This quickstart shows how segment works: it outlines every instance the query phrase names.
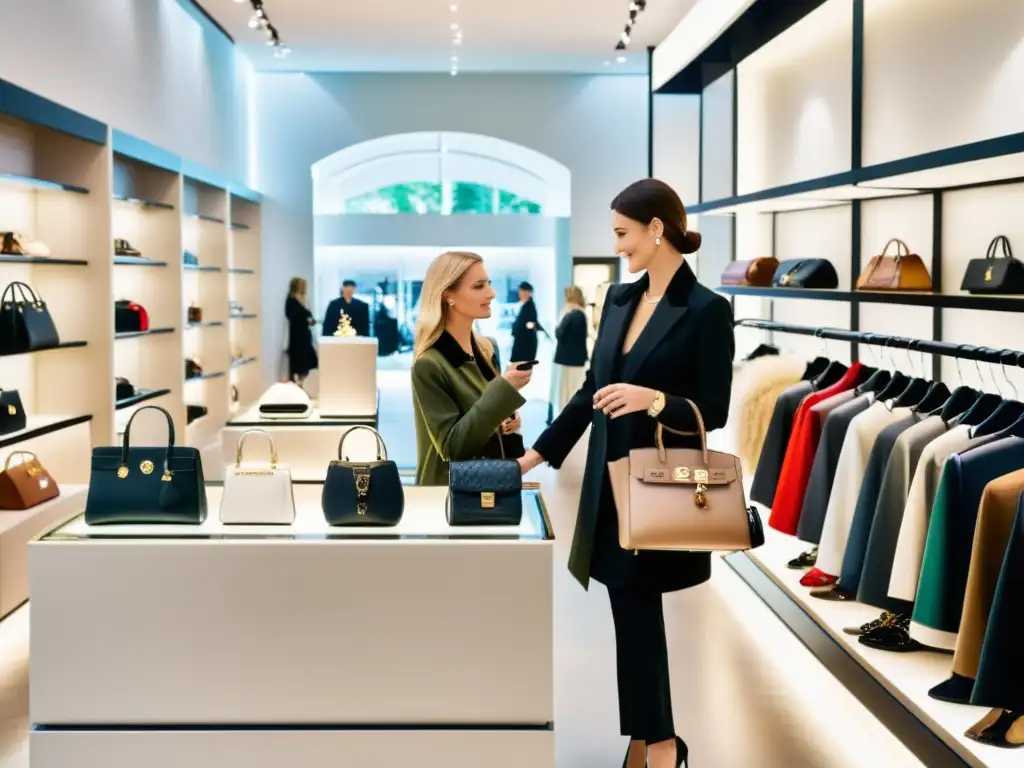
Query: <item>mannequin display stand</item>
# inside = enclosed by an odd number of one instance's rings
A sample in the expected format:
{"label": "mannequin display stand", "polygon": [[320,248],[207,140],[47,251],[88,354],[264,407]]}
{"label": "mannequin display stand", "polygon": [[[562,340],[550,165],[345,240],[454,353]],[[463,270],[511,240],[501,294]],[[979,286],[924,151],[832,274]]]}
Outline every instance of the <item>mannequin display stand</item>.
{"label": "mannequin display stand", "polygon": [[320,413],[326,416],[365,416],[377,413],[377,375],[376,366],[378,347],[377,339],[357,336],[327,336],[319,339],[319,384],[318,401]]}
{"label": "mannequin display stand", "polygon": [[428,768],[554,768],[553,683],[553,534],[539,491],[523,490],[523,522],[517,527],[448,527],[445,516],[446,487],[407,487],[404,517],[396,528],[328,527],[319,506],[321,486],[294,486],[297,515],[292,526],[223,526],[217,517],[221,488],[208,487],[209,516],[203,525],[87,525],[81,516],[31,544],[31,744],[33,768],[170,768],[174,766],[275,768],[301,754],[303,767],[414,764]]}

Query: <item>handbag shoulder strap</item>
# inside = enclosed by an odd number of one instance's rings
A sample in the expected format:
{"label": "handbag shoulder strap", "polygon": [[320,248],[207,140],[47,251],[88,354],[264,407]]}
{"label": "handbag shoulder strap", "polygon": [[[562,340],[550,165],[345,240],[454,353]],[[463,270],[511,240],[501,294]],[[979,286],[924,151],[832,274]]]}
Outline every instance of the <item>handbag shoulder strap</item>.
{"label": "handbag shoulder strap", "polygon": [[698,429],[697,433],[674,430],[667,427],[659,421],[656,427],[656,442],[659,459],[663,463],[667,457],[663,434],[666,430],[673,434],[684,436],[700,436],[702,457],[705,468],[709,463],[709,457],[706,430],[702,415],[696,404],[688,398],[683,398],[695,414]]}
{"label": "handbag shoulder strap", "polygon": [[243,456],[243,448],[245,440],[249,435],[256,434],[265,437],[269,443],[271,455],[271,468],[275,469],[278,462],[278,455],[275,442],[270,433],[262,429],[249,429],[242,433],[238,440],[236,450],[236,468],[240,467]]}

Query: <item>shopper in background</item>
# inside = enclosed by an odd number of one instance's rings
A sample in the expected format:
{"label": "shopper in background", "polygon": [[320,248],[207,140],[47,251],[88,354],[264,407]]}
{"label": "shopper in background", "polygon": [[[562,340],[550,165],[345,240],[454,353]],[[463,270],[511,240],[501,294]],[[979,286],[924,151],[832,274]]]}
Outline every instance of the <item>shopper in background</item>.
{"label": "shopper in background", "polygon": [[533,286],[527,282],[522,282],[518,288],[518,296],[521,306],[512,328],[513,344],[510,357],[511,361],[527,362],[536,359],[538,347],[538,332],[545,330],[539,325],[537,308],[533,299]]}
{"label": "shopper in background", "polygon": [[588,334],[588,325],[583,290],[577,286],[569,286],[564,291],[565,301],[560,320],[555,332],[556,346],[551,391],[552,414],[549,418],[549,424],[554,415],[561,412],[574,394],[578,391],[584,382],[586,365],[588,358],[587,346]]}
{"label": "shopper in background", "polygon": [[286,353],[288,361],[288,377],[290,381],[300,382],[305,379],[309,372],[318,367],[318,356],[313,344],[311,328],[317,322],[308,307],[307,296],[307,281],[300,277],[292,277],[289,286],[289,293],[285,306],[285,315],[287,322],[287,340]]}
{"label": "shopper in background", "polygon": [[341,316],[343,312],[349,316],[352,325],[358,336],[370,336],[369,305],[361,300],[354,298],[357,283],[346,278],[343,283],[341,296],[331,301],[326,309],[322,332],[322,336],[332,336],[337,331]]}
{"label": "shopper in background", "polygon": [[677,194],[663,182],[646,178],[627,187],[612,202],[612,222],[619,255],[626,259],[630,273],[647,272],[638,282],[613,286],[608,292],[589,371],[583,385],[556,420],[519,461],[525,473],[544,461],[558,469],[589,426],[591,431],[578,515],[569,561],[570,570],[586,589],[592,577],[608,587],[616,635],[621,733],[631,739],[624,765],[630,768],[673,768],[686,762],[687,746],[674,732],[662,595],[707,581],[712,573],[709,553],[647,550],[630,552],[619,547],[617,515],[607,469],[608,462],[627,456],[631,449],[654,447],[657,424],[665,426],[665,447],[701,448],[696,418],[686,399],[696,404],[709,431],[725,425],[729,406],[734,348],[731,305],[699,282],[681,255],[696,252],[702,240],[698,232],[688,231],[685,210]]}
{"label": "shopper in background", "polygon": [[[500,376],[492,343],[472,330],[474,321],[490,317],[492,300],[496,297],[481,257],[469,252],[447,252],[436,258],[428,268],[422,288],[419,315],[416,329],[412,378],[414,414],[417,439],[417,485],[448,485],[448,461],[476,458],[518,458],[523,454],[521,437],[517,434],[521,424],[516,409],[526,403],[520,392],[529,382],[533,371],[518,371],[513,363]],[[519,450],[511,450],[516,442]]]}

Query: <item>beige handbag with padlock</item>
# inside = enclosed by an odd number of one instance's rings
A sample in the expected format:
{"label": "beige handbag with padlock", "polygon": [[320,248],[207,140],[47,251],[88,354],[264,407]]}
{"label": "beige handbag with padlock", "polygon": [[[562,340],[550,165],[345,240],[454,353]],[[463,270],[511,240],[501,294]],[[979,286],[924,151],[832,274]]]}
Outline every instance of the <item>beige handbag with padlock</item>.
{"label": "beige handbag with padlock", "polygon": [[700,435],[701,449],[665,448],[663,435],[665,427],[659,423],[656,428],[656,447],[631,450],[628,456],[608,464],[611,486],[618,516],[619,542],[622,549],[682,551],[736,551],[756,548],[765,541],[759,514],[747,505],[744,493],[740,460],[731,454],[708,450],[706,432],[700,411],[692,401],[686,400],[696,415],[699,433],[670,432],[682,435]]}

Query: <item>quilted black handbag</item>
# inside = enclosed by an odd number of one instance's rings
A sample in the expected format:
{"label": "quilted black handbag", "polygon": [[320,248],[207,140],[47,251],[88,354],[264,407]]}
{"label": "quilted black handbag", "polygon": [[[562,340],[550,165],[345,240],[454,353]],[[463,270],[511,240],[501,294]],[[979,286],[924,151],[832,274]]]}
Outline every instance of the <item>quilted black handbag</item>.
{"label": "quilted black handbag", "polygon": [[55,347],[59,345],[59,336],[45,302],[25,283],[16,281],[8,284],[0,298],[0,354],[16,354]]}
{"label": "quilted black handbag", "polygon": [[0,390],[0,435],[10,434],[26,428],[26,416],[18,390]]}
{"label": "quilted black handbag", "polygon": [[[340,441],[338,449],[339,459],[330,462],[322,492],[322,508],[327,523],[332,526],[397,526],[401,520],[404,512],[404,493],[397,465],[387,458],[386,446],[380,434],[371,427],[361,425],[348,430]],[[377,460],[363,462],[352,462],[343,453],[345,442],[350,435],[359,430],[369,431],[375,436],[377,447]]]}
{"label": "quilted black handbag", "polygon": [[[98,447],[93,449],[90,481],[85,512],[86,523],[91,525],[108,524],[201,524],[207,516],[207,500],[200,452],[197,448],[175,445],[175,430],[171,415],[160,406],[145,406],[135,411],[125,428],[121,447]],[[132,423],[139,414],[150,409],[163,413],[168,425],[168,442],[166,446],[136,447],[130,445],[130,431]]]}
{"label": "quilted black handbag", "polygon": [[[1013,255],[1009,240],[1005,235],[998,235],[989,244],[985,258],[969,260],[960,288],[974,294],[1024,294],[1024,262],[1016,259]],[[998,258],[996,251],[1000,245],[1004,258]]]}
{"label": "quilted black handbag", "polygon": [[451,462],[449,470],[449,489],[446,507],[446,516],[449,525],[456,526],[483,525],[499,525],[518,526],[522,518],[522,473],[518,462],[513,459],[475,459]]}
{"label": "quilted black handbag", "polygon": [[772,280],[773,287],[822,289],[834,289],[838,287],[838,276],[833,265],[827,259],[782,260],[774,273]]}

